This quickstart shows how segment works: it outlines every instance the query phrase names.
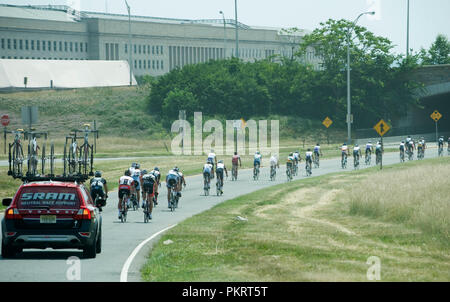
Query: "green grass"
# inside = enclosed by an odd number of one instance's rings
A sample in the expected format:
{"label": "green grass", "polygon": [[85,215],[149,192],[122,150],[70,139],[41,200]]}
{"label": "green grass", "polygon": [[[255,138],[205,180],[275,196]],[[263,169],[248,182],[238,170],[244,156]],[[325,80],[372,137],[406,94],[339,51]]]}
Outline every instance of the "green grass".
{"label": "green grass", "polygon": [[[416,186],[417,179],[410,175],[433,174],[435,179],[447,180],[450,166],[450,158],[410,162],[402,165],[385,166],[381,172],[376,167],[344,174],[339,173],[288,183],[265,189],[222,203],[207,211],[188,219],[166,233],[150,252],[147,263],[141,271],[144,281],[222,281],[226,282],[255,281],[367,281],[366,275],[369,265],[365,263],[371,255],[381,259],[381,281],[450,281],[450,264],[449,247],[450,211],[448,203],[448,186],[439,185],[428,187]],[[365,196],[380,195],[385,204],[391,205],[375,211],[369,210],[373,201],[368,201],[355,210],[355,204]],[[410,194],[414,197],[419,190],[425,190],[426,202],[398,200],[393,192],[401,196]],[[424,213],[400,219],[406,213],[414,213],[419,211]],[[237,215],[247,218],[248,222],[236,220]],[[412,180],[410,187],[403,182],[405,178]],[[169,239],[173,241],[169,246],[162,243]],[[429,225],[432,220],[440,221],[435,224]],[[380,186],[374,184],[382,182]]]}

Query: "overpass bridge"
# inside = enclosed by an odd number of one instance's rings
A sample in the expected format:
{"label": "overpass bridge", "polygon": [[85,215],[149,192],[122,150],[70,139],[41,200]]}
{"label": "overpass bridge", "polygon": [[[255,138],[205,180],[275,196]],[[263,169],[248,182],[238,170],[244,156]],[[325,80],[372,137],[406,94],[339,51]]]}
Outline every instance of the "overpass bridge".
{"label": "overpass bridge", "polygon": [[[430,115],[436,110],[440,112],[442,116],[438,123],[438,131],[439,135],[450,136],[450,64],[438,65],[422,66],[410,74],[410,78],[424,84],[424,87],[415,91],[416,96],[420,99],[420,103],[423,108],[409,108],[405,117],[393,122],[392,129],[385,135],[389,137],[393,136],[406,137],[406,135],[415,135],[420,134],[428,137],[428,140],[435,140],[436,132],[436,126],[435,121],[431,119]],[[356,138],[363,138],[374,137],[377,133],[372,129],[358,129],[356,132]]]}

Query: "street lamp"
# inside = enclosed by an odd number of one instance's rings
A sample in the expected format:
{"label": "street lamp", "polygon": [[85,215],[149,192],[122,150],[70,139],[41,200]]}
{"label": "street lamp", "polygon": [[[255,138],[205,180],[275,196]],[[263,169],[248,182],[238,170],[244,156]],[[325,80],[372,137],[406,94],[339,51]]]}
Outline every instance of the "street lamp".
{"label": "street lamp", "polygon": [[350,89],[350,40],[351,32],[354,28],[360,17],[366,14],[375,15],[375,11],[373,11],[369,12],[361,13],[355,20],[352,24],[352,27],[348,30],[347,39],[347,115],[348,137],[348,142],[346,143],[350,144],[351,142],[351,103],[350,98],[351,100]]}
{"label": "street lamp", "polygon": [[238,27],[237,6],[237,0],[235,0],[235,27],[236,43],[236,58],[239,58],[239,48],[238,31]]}
{"label": "street lamp", "polygon": [[409,0],[407,0],[407,39],[406,44],[407,42],[406,51],[406,55],[408,59],[409,56],[409,19],[410,15],[409,17],[410,5]]}
{"label": "street lamp", "polygon": [[218,12],[221,14],[223,18],[224,32],[224,54],[223,56],[225,60],[226,57],[226,26],[224,13],[222,11]]}
{"label": "street lamp", "polygon": [[130,70],[129,79],[130,86],[132,86],[132,54],[131,35],[131,22],[130,11],[130,7],[127,2],[126,0],[125,1],[125,3],[127,7],[129,19],[129,31],[128,35],[129,41],[129,50],[128,48],[129,54],[129,66]]}

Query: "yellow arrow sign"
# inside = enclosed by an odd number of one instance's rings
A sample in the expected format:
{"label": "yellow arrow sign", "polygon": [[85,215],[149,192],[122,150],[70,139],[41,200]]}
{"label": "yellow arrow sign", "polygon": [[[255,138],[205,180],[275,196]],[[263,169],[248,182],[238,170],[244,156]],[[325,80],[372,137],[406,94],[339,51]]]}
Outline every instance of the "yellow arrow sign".
{"label": "yellow arrow sign", "polygon": [[333,122],[332,121],[329,117],[326,117],[324,121],[321,123],[327,128],[329,128]]}
{"label": "yellow arrow sign", "polygon": [[431,118],[437,122],[442,116],[442,114],[436,110],[430,115]]}
{"label": "yellow arrow sign", "polygon": [[374,127],[375,131],[381,136],[383,136],[390,128],[388,124],[383,120],[380,120]]}

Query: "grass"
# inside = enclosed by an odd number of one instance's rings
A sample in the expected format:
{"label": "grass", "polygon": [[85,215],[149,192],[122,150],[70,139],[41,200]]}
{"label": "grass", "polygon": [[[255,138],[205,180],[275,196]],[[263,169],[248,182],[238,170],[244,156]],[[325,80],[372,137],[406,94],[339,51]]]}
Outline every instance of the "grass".
{"label": "grass", "polygon": [[[385,166],[382,171],[372,168],[343,174],[339,173],[288,183],[265,189],[222,203],[207,211],[188,219],[166,233],[150,252],[146,265],[141,270],[144,281],[221,281],[225,282],[264,281],[367,281],[368,259],[372,255],[381,259],[381,281],[450,281],[450,263],[449,248],[450,210],[448,202],[448,185],[443,186],[449,175],[450,157],[421,161],[409,162],[402,165]],[[247,218],[248,222],[236,220],[237,215]],[[173,241],[169,246],[162,243],[169,239]],[[413,196],[418,198],[398,198]]]}

